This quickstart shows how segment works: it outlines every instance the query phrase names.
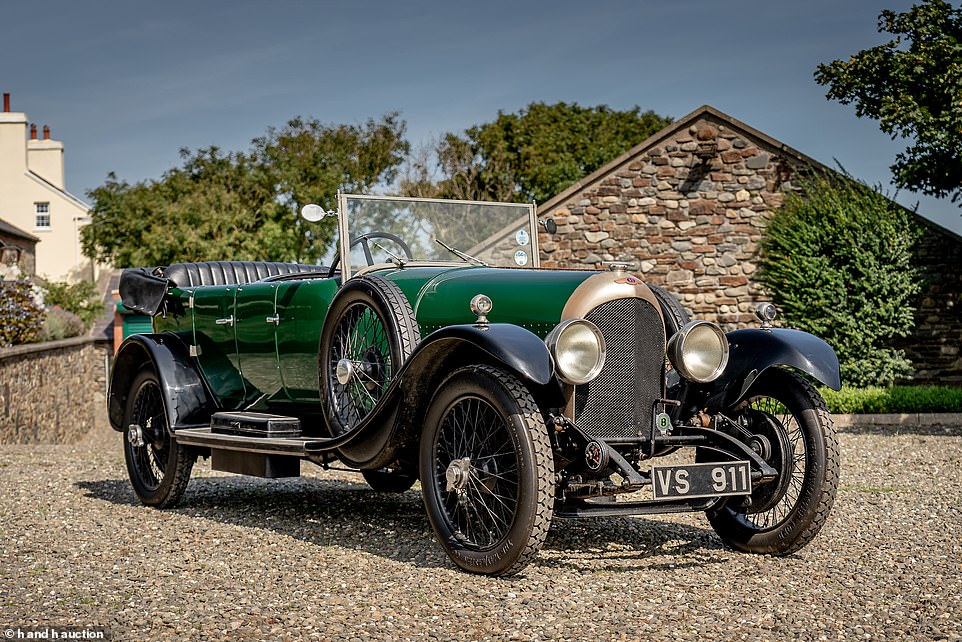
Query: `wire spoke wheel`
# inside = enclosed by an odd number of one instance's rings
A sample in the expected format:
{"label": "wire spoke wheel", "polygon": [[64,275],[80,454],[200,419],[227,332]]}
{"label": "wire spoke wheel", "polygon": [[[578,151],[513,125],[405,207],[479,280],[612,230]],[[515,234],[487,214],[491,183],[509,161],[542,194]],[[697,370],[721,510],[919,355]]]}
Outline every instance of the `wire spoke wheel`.
{"label": "wire spoke wheel", "polygon": [[153,370],[144,370],[134,379],[128,398],[125,419],[127,430],[124,436],[125,460],[133,489],[142,502],[149,505],[163,507],[173,506],[180,500],[186,488],[195,458],[194,454],[175,442],[169,430],[160,382]]}
{"label": "wire spoke wheel", "polygon": [[422,433],[420,462],[423,495],[428,515],[439,541],[454,562],[468,571],[494,575],[515,574],[529,563],[543,544],[551,518],[553,497],[553,462],[543,419],[529,392],[512,376],[489,366],[475,366],[456,371],[442,385],[429,408]]}
{"label": "wire spoke wheel", "polygon": [[337,323],[333,344],[329,357],[328,372],[333,398],[333,409],[338,422],[347,429],[356,425],[376,406],[394,375],[396,355],[392,353],[384,320],[372,309],[363,303],[357,303],[348,308]]}
{"label": "wire spoke wheel", "polygon": [[144,445],[138,447],[132,446],[134,454],[133,461],[146,488],[156,490],[160,485],[164,475],[170,446],[170,440],[166,430],[161,394],[157,382],[147,380],[138,391],[134,401],[131,423],[141,427]]}
{"label": "wire spoke wheel", "polygon": [[754,488],[749,504],[735,497],[709,512],[709,519],[714,529],[725,542],[737,550],[778,555],[790,554],[802,548],[818,533],[828,516],[837,490],[839,474],[839,450],[833,423],[821,397],[808,381],[790,371],[773,368],[764,373],[754,385],[742,403],[725,413],[744,422],[752,436],[747,440],[779,474],[775,480]]}
{"label": "wire spoke wheel", "polygon": [[768,443],[778,438],[785,444],[784,452],[780,453],[781,468],[779,479],[767,486],[763,486],[758,490],[761,496],[773,489],[778,489],[767,501],[762,502],[758,501],[759,497],[752,497],[756,500],[746,512],[744,520],[758,530],[771,529],[785,522],[800,499],[805,480],[805,474],[811,457],[798,419],[780,402],[772,397],[760,396],[752,399],[746,407],[765,414],[777,427],[781,434],[772,439]]}
{"label": "wire spoke wheel", "polygon": [[349,280],[333,299],[320,341],[318,374],[321,399],[332,436],[344,434],[359,426],[378,406],[404,362],[420,340],[420,334],[409,302],[396,284],[373,274]]}
{"label": "wire spoke wheel", "polygon": [[[444,512],[454,533],[466,546],[481,549],[491,546],[506,535],[518,503],[518,457],[513,448],[505,447],[512,440],[504,421],[493,407],[482,399],[467,397],[457,402],[443,419],[436,449],[435,482],[437,488],[444,489]],[[449,469],[462,474],[458,484],[448,484],[447,478]]]}

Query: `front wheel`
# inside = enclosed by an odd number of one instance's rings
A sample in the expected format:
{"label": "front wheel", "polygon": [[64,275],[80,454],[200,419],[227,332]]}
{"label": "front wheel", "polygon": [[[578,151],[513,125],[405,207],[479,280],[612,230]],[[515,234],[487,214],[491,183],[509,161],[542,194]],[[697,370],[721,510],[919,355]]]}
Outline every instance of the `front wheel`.
{"label": "front wheel", "polygon": [[127,399],[125,414],[124,454],[129,477],[135,493],[144,504],[161,508],[171,507],[179,502],[189,481],[192,468],[196,458],[193,452],[175,442],[170,433],[159,380],[155,373],[148,369],[140,372],[134,380]]}
{"label": "front wheel", "polygon": [[778,478],[755,489],[748,505],[736,497],[708,514],[711,525],[725,543],[737,550],[775,555],[786,555],[798,551],[814,538],[826,521],[834,501],[839,479],[839,448],[832,420],[822,398],[809,382],[793,372],[772,368],[762,374],[743,401],[725,414],[736,421],[748,434],[740,435],[780,473]]}
{"label": "front wheel", "polygon": [[544,542],[552,517],[554,468],[551,449],[541,413],[527,389],[512,375],[488,366],[473,366],[456,371],[442,384],[427,413],[421,440],[420,467],[423,496],[428,517],[441,545],[457,565],[470,572],[503,576],[517,573],[533,559]]}

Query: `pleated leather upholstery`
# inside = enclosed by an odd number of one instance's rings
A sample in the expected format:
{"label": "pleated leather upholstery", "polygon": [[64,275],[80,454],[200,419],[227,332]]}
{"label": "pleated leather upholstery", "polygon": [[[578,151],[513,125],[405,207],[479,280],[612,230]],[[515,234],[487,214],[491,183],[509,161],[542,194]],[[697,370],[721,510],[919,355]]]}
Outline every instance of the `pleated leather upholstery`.
{"label": "pleated leather upholstery", "polygon": [[205,285],[221,285],[244,284],[261,280],[271,276],[317,272],[327,272],[327,268],[322,266],[280,262],[244,261],[210,261],[173,264],[164,269],[164,276],[178,287],[189,287]]}

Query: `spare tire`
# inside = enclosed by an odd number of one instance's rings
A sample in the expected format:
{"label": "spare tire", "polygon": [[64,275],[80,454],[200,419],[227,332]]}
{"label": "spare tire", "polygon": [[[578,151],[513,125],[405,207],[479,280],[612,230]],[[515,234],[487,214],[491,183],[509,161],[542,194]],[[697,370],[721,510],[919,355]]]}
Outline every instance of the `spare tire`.
{"label": "spare tire", "polygon": [[340,436],[358,427],[378,404],[399,370],[420,340],[420,332],[410,303],[395,283],[373,274],[350,279],[335,296],[331,303],[320,339],[318,376],[321,403],[331,436]]}

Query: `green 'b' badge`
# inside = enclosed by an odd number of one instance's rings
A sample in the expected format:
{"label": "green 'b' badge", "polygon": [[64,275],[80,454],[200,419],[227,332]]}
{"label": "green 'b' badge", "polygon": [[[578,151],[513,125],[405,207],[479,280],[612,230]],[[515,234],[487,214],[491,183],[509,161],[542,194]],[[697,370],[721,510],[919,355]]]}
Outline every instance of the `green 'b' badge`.
{"label": "green 'b' badge", "polygon": [[662,433],[666,433],[670,431],[672,427],[670,418],[667,413],[662,412],[657,415],[655,419],[656,426],[658,430]]}

